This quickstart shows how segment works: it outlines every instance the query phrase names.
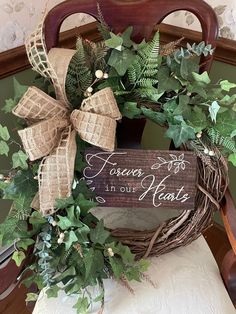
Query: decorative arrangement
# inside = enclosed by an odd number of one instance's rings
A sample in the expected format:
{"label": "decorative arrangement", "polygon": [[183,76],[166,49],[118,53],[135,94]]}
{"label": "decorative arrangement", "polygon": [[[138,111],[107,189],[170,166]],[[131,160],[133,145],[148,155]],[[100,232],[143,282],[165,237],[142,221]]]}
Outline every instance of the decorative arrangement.
{"label": "decorative arrangement", "polygon": [[[203,42],[178,49],[181,40],[160,47],[160,33],[156,32],[151,41],[138,43],[132,42],[132,26],[120,34],[115,34],[110,30],[99,11],[99,29],[105,41],[96,44],[78,37],[75,51],[56,47],[47,53],[44,40],[43,21],[26,42],[26,48],[31,66],[42,78],[38,80],[38,88],[22,86],[14,80],[16,94],[14,99],[7,100],[3,110],[6,114],[11,112],[20,119],[18,133],[21,139],[20,150],[12,154],[12,169],[0,177],[1,198],[13,200],[10,213],[0,228],[0,238],[3,245],[15,242],[16,250],[13,257],[19,267],[27,257],[27,266],[21,276],[28,275],[24,282],[28,287],[34,281],[40,290],[45,288],[48,297],[55,297],[61,289],[68,294],[78,294],[78,301],[75,306],[77,313],[86,313],[93,301],[104,303],[103,279],[113,277],[132,290],[127,281],[145,279],[151,281],[144,273],[149,264],[143,258],[168,252],[179,246],[187,244],[196,239],[211,222],[213,213],[220,208],[220,203],[228,184],[227,159],[236,166],[236,95],[229,92],[236,84],[223,80],[213,84],[206,72],[199,74],[199,56],[213,54],[213,48]],[[108,230],[89,210],[97,206],[96,195],[83,178],[83,170],[87,164],[84,158],[84,150],[91,144],[107,151],[114,151],[116,122],[123,116],[132,119],[146,118],[166,128],[166,136],[172,140],[176,148],[193,152],[197,157],[197,192],[194,210],[183,210],[178,217],[169,220],[152,230],[141,231],[126,229]],[[13,141],[6,126],[0,125],[0,155],[8,155]],[[171,163],[161,156],[152,167],[158,169],[167,162],[174,169],[184,168],[187,163],[180,154],[174,159]],[[87,288],[96,285],[101,286],[101,293],[94,301]],[[27,302],[37,299],[38,294],[28,293]],[[29,249],[34,252],[28,258]]]}

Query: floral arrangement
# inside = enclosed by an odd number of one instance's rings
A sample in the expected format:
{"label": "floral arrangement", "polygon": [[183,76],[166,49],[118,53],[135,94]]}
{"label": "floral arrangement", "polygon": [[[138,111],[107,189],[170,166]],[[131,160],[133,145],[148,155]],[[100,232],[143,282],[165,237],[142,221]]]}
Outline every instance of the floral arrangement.
{"label": "floral arrangement", "polygon": [[[78,302],[74,305],[78,313],[87,313],[92,301],[100,301],[103,305],[104,296],[103,279],[112,277],[129,287],[128,281],[146,279],[144,273],[148,266],[148,262],[142,259],[137,261],[129,248],[113,237],[102,221],[97,219],[89,210],[97,206],[96,197],[83,180],[82,171],[86,164],[83,158],[83,152],[89,141],[83,133],[83,129],[77,127],[79,110],[87,115],[88,111],[87,107],[92,98],[108,89],[113,91],[115,97],[113,101],[115,114],[110,115],[115,122],[121,115],[130,119],[146,118],[166,128],[166,136],[171,139],[176,147],[183,145],[197,154],[206,164],[213,158],[223,156],[236,166],[236,95],[229,92],[236,87],[236,84],[223,80],[212,84],[207,72],[199,74],[199,57],[214,53],[212,47],[203,42],[179,48],[180,40],[161,47],[159,31],[155,33],[152,40],[148,42],[144,40],[138,44],[132,41],[132,27],[127,28],[122,34],[115,34],[111,31],[100,13],[99,30],[105,40],[96,44],[78,37],[75,51],[69,62],[65,80],[65,108],[54,101],[58,95],[58,85],[53,70],[42,66],[48,61],[43,44],[40,51],[44,58],[44,61],[32,57],[33,51],[28,46],[28,54],[34,69],[48,78],[38,78],[36,83],[45,94],[39,96],[37,91],[31,89],[29,94],[29,87],[20,85],[15,79],[15,98],[7,100],[3,110],[7,114],[12,112],[19,117],[19,134],[23,143],[23,147],[18,143],[20,149],[12,154],[12,168],[10,172],[0,176],[0,189],[2,198],[12,200],[12,205],[9,215],[0,226],[0,238],[2,246],[14,242],[17,249],[12,257],[19,267],[33,246],[33,252],[21,276],[29,274],[23,282],[28,286],[33,282],[37,284],[39,290],[46,288],[47,297],[56,297],[59,291],[63,290],[68,294],[78,294]],[[72,127],[62,115],[58,129],[67,128],[76,139],[74,167],[69,169],[72,174],[69,196],[53,198],[53,208],[43,210],[38,203],[43,202],[42,198],[38,199],[38,192],[42,185],[47,155],[53,157],[53,153],[47,151],[32,158],[31,151],[24,140],[24,127],[30,127],[32,131],[42,127],[42,118],[29,117],[22,114],[22,108],[25,109],[25,97],[30,97],[43,97],[43,103],[51,102],[55,105],[56,111],[71,115]],[[10,150],[9,146],[12,142],[10,133],[6,126],[0,125],[0,154],[8,156]],[[96,285],[101,286],[101,294],[93,300],[87,288]],[[26,301],[36,300],[38,295],[30,292]],[[212,145],[217,148],[217,153],[208,147]],[[104,148],[113,150],[114,143]],[[79,132],[76,135],[72,128]]]}

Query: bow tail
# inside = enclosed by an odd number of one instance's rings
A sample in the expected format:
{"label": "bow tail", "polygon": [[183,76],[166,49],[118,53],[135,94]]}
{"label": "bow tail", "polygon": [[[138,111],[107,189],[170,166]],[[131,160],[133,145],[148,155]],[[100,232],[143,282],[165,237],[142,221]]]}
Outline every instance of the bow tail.
{"label": "bow tail", "polygon": [[75,141],[76,132],[69,125],[62,133],[58,147],[48,156],[43,159],[39,168],[39,173],[38,177],[39,181],[39,200],[40,210],[44,216],[52,214],[56,211],[55,207],[55,203],[56,199],[66,198],[71,195],[71,187],[73,182],[74,176],[74,166],[76,154],[76,139]]}

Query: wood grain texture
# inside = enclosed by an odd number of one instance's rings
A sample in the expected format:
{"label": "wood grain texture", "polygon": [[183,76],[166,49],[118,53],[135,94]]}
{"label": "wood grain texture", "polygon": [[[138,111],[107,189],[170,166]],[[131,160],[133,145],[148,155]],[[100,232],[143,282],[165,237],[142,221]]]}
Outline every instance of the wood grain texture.
{"label": "wood grain texture", "polygon": [[[180,10],[185,10],[193,13],[198,19],[201,25],[203,39],[207,44],[211,44],[215,48],[218,31],[218,21],[215,13],[211,6],[202,0],[187,0],[183,1],[169,0],[149,0],[126,2],[122,1],[106,0],[106,2],[99,2],[103,17],[108,25],[112,28],[115,33],[121,32],[129,26],[133,25],[133,32],[132,36],[134,41],[141,42],[144,38],[148,40],[151,36],[155,25],[161,23],[165,17],[174,12]],[[66,18],[76,13],[86,13],[98,20],[97,0],[82,0],[78,2],[77,0],[69,0],[61,3],[54,7],[47,15],[44,23],[45,31],[45,41],[48,50],[58,46],[58,38],[61,25]],[[200,72],[209,71],[213,60],[213,56],[201,56],[201,63]]]}
{"label": "wood grain texture", "polygon": [[85,159],[88,165],[85,168],[83,174],[89,186],[96,193],[96,199],[101,206],[108,207],[112,207],[161,208],[171,208],[183,210],[193,210],[195,206],[196,184],[196,157],[192,152],[144,150],[122,149],[118,149],[113,152],[106,152],[96,149],[88,149],[85,153]]}

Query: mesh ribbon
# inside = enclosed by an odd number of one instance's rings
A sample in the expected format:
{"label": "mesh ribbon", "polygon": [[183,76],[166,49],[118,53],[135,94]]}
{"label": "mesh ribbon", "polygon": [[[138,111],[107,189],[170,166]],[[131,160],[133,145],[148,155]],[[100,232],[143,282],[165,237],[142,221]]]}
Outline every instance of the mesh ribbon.
{"label": "mesh ribbon", "polygon": [[75,52],[75,50],[54,48],[47,54],[45,43],[43,28],[43,22],[41,22],[34,33],[30,36],[26,43],[26,49],[29,60],[34,70],[40,73],[42,76],[50,78],[53,83],[56,94],[56,100],[35,87],[30,87],[26,92],[12,113],[17,116],[23,118],[28,122],[29,126],[19,132],[24,148],[30,159],[32,161],[42,158],[39,169],[38,179],[39,181],[39,191],[34,200],[33,205],[39,208],[43,215],[48,215],[55,212],[55,200],[70,196],[74,173],[74,164],[77,151],[75,137],[77,131],[81,138],[85,141],[106,150],[114,151],[116,123],[121,117],[115,98],[111,89],[106,88],[96,93],[82,102],[80,110],[75,110],[71,113],[71,108],[66,96],[65,85],[69,64]]}
{"label": "mesh ribbon", "polygon": [[53,213],[55,199],[64,198],[70,195],[73,178],[74,166],[76,151],[75,137],[76,131],[84,141],[109,151],[114,150],[116,124],[116,120],[120,119],[120,115],[112,90],[107,88],[94,94],[92,97],[85,100],[80,110],[74,110],[71,114],[66,105],[63,109],[62,103],[55,100],[36,88],[29,88],[16,107],[13,112],[15,115],[25,119],[37,122],[26,128],[18,132],[20,136],[25,150],[31,161],[44,157],[40,165],[39,178],[39,199],[40,209],[44,215]]}

